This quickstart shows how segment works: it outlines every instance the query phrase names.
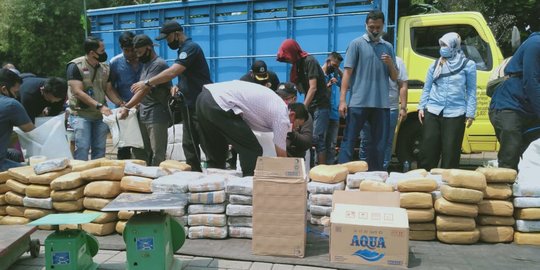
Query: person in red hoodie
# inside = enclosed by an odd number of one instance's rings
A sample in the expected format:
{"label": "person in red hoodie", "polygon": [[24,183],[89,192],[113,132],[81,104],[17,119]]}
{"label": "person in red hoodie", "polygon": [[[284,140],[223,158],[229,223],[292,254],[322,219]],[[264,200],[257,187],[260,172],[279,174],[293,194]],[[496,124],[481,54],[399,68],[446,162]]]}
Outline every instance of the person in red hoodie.
{"label": "person in red hoodie", "polygon": [[299,91],[305,94],[304,104],[310,113],[313,119],[313,143],[316,147],[318,164],[326,164],[325,136],[329,121],[330,105],[329,92],[326,86],[325,77],[321,67],[316,58],[304,51],[296,41],[292,39],[286,39],[281,45],[277,54],[277,61],[284,62],[292,64],[290,75],[290,81],[296,85]]}

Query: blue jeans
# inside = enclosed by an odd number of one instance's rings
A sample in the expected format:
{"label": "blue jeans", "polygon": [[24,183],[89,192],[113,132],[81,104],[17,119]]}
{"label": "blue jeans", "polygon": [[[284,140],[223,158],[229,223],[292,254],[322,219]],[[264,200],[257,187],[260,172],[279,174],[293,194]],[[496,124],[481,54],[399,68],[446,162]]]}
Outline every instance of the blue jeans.
{"label": "blue jeans", "polygon": [[[392,153],[393,142],[399,114],[399,109],[390,110],[390,123],[388,135],[387,142],[385,150],[384,163],[384,169],[387,170],[389,165],[391,161]],[[367,147],[370,141],[370,125],[366,124],[362,130],[360,136],[361,141],[359,155],[359,159],[365,161],[367,160]]]}
{"label": "blue jeans", "polygon": [[2,172],[6,171],[11,168],[23,166],[21,163],[16,162],[6,158],[1,161],[0,162],[0,172]]}
{"label": "blue jeans", "polygon": [[349,107],[347,112],[346,123],[338,159],[338,163],[345,163],[351,161],[353,157],[354,147],[356,145],[360,132],[363,128],[365,123],[369,123],[372,127],[370,132],[371,138],[374,138],[373,143],[370,143],[367,148],[367,160],[369,171],[379,171],[384,170],[384,157],[389,127],[389,109],[377,108],[369,108]]}
{"label": "blue jeans", "polygon": [[313,114],[313,139],[312,143],[316,146],[316,150],[317,154],[326,153],[326,145],[325,147],[326,142],[325,138],[326,136],[326,132],[328,128],[329,120],[329,114],[330,112],[328,108],[320,108],[315,110]]}
{"label": "blue jeans", "polygon": [[96,120],[89,119],[78,116],[70,116],[73,129],[74,129],[75,147],[74,159],[81,160],[88,160],[89,153],[91,152],[91,159],[97,159],[105,156],[106,141],[109,130],[107,125],[100,119]]}
{"label": "blue jeans", "polygon": [[326,164],[335,164],[336,160],[336,147],[339,128],[339,118],[338,120],[334,120],[330,119],[326,135],[326,145],[325,143],[326,151]]}

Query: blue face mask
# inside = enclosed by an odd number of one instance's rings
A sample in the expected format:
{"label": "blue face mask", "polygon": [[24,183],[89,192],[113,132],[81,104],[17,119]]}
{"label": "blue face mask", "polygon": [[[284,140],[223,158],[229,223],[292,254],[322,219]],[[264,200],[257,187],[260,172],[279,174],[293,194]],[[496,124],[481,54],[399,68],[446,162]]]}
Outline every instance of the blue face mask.
{"label": "blue face mask", "polygon": [[453,55],[451,49],[448,47],[441,47],[440,49],[440,53],[441,57],[447,58],[451,58]]}

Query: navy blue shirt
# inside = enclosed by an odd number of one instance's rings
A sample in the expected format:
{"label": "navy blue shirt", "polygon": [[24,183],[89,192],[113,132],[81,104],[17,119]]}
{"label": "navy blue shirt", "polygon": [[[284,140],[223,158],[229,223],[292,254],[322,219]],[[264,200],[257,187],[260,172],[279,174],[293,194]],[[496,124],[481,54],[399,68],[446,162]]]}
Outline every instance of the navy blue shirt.
{"label": "navy blue shirt", "polygon": [[504,71],[505,75],[514,74],[518,76],[508,78],[502,85],[497,88],[492,97],[490,105],[490,110],[512,110],[520,112],[526,116],[540,118],[540,32],[535,32],[519,47],[506,67]]}
{"label": "navy blue shirt", "polygon": [[46,101],[41,92],[41,87],[43,87],[47,80],[47,78],[31,77],[24,78],[19,90],[19,101],[23,106],[31,120],[33,123],[35,120],[35,118],[41,114],[45,108],[49,107],[49,116],[54,116],[59,114],[63,109],[64,100],[57,102],[53,103]]}
{"label": "navy blue shirt", "polygon": [[178,77],[180,89],[184,96],[186,105],[192,108],[195,106],[195,102],[199,94],[201,93],[203,85],[212,83],[210,76],[209,68],[204,55],[203,51],[199,45],[188,38],[178,50],[178,57],[174,62],[183,66],[187,69]]}
{"label": "navy blue shirt", "polygon": [[125,102],[129,102],[133,95],[131,91],[131,85],[139,81],[140,76],[142,68],[142,64],[139,63],[135,69],[130,63],[128,63],[123,54],[119,54],[111,59],[110,64],[110,73],[111,83],[118,93],[121,99]]}
{"label": "navy blue shirt", "polygon": [[10,137],[13,130],[13,126],[19,126],[30,123],[31,121],[23,106],[16,99],[4,96],[0,94],[0,162],[4,161],[7,151],[8,146],[10,142]]}

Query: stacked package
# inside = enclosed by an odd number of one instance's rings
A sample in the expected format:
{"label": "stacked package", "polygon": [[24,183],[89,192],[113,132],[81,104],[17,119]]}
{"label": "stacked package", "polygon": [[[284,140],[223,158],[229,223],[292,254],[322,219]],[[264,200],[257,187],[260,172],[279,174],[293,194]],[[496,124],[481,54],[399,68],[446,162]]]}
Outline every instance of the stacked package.
{"label": "stacked package", "polygon": [[[378,185],[374,183],[369,183],[372,182],[385,183],[388,177],[388,173],[385,171],[374,171],[370,172],[357,172],[353,174],[348,174],[347,179],[346,190],[361,190],[360,186],[362,185],[365,191],[368,191],[365,189],[371,189],[379,187],[383,191],[390,191],[391,186],[387,185]],[[363,183],[363,185],[361,184],[365,181],[370,184]],[[393,187],[392,190],[393,192]]]}
{"label": "stacked package", "polygon": [[400,193],[400,207],[407,210],[410,228],[409,239],[423,241],[434,240],[436,237],[436,227],[434,222],[435,216],[435,212],[433,206],[433,199],[431,193],[437,189],[437,183],[435,180],[427,178],[419,178],[415,179],[403,180],[397,183],[397,189]]}
{"label": "stacked package", "polygon": [[188,185],[189,190],[188,201],[190,204],[188,207],[188,237],[192,239],[208,238],[215,239],[222,239],[227,238],[228,233],[227,224],[227,218],[225,214],[226,199],[225,186],[225,182],[227,177],[223,175],[214,174],[212,175],[206,175],[196,181],[191,181]]}
{"label": "stacked package", "polygon": [[231,177],[226,182],[226,195],[227,193],[229,203],[226,208],[228,231],[229,237],[234,238],[252,238],[252,229],[253,225],[252,220],[253,209],[252,205],[253,177]]}
{"label": "stacked package", "polygon": [[483,201],[479,205],[479,215],[477,219],[478,228],[480,232],[480,240],[484,242],[493,243],[509,242],[513,241],[514,235],[514,230],[513,226],[515,221],[513,217],[514,211],[513,203],[510,201],[512,193],[510,184],[514,183],[517,175],[516,171],[512,169],[500,168],[478,168],[477,171],[485,175],[487,185],[484,191]]}
{"label": "stacked package", "polygon": [[520,162],[520,171],[516,182],[513,186],[514,203],[515,211],[514,215],[516,219],[516,231],[514,234],[514,242],[517,244],[540,245],[540,183],[538,180],[538,173],[529,173],[528,169],[523,169]]}
{"label": "stacked package", "polygon": [[486,185],[486,177],[481,172],[453,169],[448,173],[447,184],[441,187],[441,195],[443,196],[435,201],[435,209],[437,213],[436,221],[437,237],[441,242],[452,244],[472,244],[477,242],[480,237],[480,232],[476,227],[475,217],[478,217],[479,208],[478,204],[482,202]]}
{"label": "stacked package", "polygon": [[25,224],[31,221],[30,219],[25,217],[24,214],[26,207],[24,207],[24,199],[26,195],[26,189],[30,184],[29,178],[36,175],[32,166],[26,166],[13,168],[8,170],[9,179],[5,180],[5,188],[9,190],[4,194],[6,204],[5,209],[5,216],[0,220],[0,224],[6,225]]}
{"label": "stacked package", "polygon": [[7,180],[11,179],[10,178],[9,174],[6,170],[5,172],[0,172],[0,220],[7,214],[6,211],[7,203],[5,199],[5,193],[9,191],[9,187],[5,184]]}
{"label": "stacked package", "polygon": [[364,162],[357,162],[353,165],[351,161],[348,167],[341,165],[319,165],[312,168],[309,173],[310,181],[307,186],[309,195],[308,200],[308,207],[310,214],[310,223],[314,225],[321,225],[328,226],[330,214],[332,210],[332,195],[335,190],[343,190],[345,187],[345,181],[349,173],[367,170],[367,164]]}

